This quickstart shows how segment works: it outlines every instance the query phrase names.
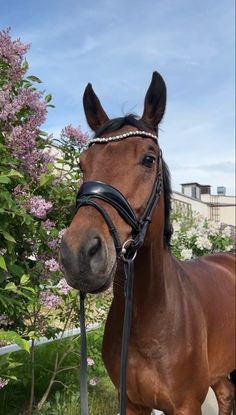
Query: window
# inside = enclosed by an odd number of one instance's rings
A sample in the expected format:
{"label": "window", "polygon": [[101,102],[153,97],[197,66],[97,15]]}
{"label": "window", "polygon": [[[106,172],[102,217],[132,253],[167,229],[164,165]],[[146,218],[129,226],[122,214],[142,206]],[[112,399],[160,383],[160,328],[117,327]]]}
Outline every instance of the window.
{"label": "window", "polygon": [[192,198],[196,198],[195,199],[197,198],[196,186],[193,186],[191,189],[191,194]]}

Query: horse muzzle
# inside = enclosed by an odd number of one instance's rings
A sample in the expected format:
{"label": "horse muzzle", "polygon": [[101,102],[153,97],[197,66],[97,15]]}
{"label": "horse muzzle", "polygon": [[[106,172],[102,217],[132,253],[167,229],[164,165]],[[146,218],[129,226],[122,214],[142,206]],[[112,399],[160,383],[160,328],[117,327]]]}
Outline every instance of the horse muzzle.
{"label": "horse muzzle", "polygon": [[70,246],[70,234],[66,233],[62,239],[60,251],[60,261],[64,271],[65,271],[65,277],[69,285],[85,293],[87,292],[94,293],[100,292],[106,290],[111,284],[116,267],[116,254],[114,248],[109,248],[102,236],[98,234],[95,230],[89,230],[83,237],[76,252]]}

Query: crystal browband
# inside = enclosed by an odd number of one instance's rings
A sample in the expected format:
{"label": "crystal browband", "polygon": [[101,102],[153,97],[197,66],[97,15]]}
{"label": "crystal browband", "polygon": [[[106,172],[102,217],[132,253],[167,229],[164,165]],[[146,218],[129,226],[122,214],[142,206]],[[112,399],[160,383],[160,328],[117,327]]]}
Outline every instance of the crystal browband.
{"label": "crystal browband", "polygon": [[138,130],[134,131],[130,131],[126,133],[119,135],[107,137],[99,137],[91,139],[88,144],[88,147],[92,146],[94,144],[99,143],[101,144],[110,142],[115,141],[120,141],[125,139],[131,136],[142,136],[153,139],[157,144],[158,140],[158,137],[154,134],[145,131],[141,131]]}

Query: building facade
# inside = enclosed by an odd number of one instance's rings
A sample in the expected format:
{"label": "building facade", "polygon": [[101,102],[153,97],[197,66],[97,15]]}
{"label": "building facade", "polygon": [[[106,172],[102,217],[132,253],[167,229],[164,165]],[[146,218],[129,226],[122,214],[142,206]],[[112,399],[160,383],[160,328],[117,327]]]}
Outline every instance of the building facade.
{"label": "building facade", "polygon": [[196,212],[197,212],[208,219],[225,224],[232,226],[235,226],[236,204],[236,200],[235,196],[226,196],[226,188],[222,186],[217,188],[217,195],[211,195],[211,185],[201,185],[195,182],[196,183],[186,183],[182,184],[182,193],[173,191],[172,196],[172,203],[173,207],[180,207],[183,209],[191,209]]}

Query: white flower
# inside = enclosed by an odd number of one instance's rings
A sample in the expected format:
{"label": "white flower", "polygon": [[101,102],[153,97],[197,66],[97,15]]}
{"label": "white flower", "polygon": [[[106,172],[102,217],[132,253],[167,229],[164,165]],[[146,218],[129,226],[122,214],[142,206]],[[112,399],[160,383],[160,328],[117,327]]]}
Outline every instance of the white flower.
{"label": "white flower", "polygon": [[230,237],[231,235],[231,228],[228,226],[227,226],[223,229],[222,230],[222,236],[226,237]]}
{"label": "white flower", "polygon": [[96,378],[92,378],[91,380],[90,378],[89,384],[92,386],[96,386],[98,382],[98,379]]}
{"label": "white flower", "polygon": [[192,254],[192,249],[183,248],[181,252],[181,259],[183,260],[187,260],[192,258],[193,252]]}
{"label": "white flower", "polygon": [[5,379],[1,377],[0,378],[0,389],[4,388],[9,382],[9,379]]}
{"label": "white flower", "polygon": [[209,220],[207,224],[207,226],[208,234],[213,236],[218,234],[220,229],[221,224],[216,222],[212,221]]}
{"label": "white flower", "polygon": [[93,366],[95,362],[94,361],[92,358],[88,357],[87,360],[88,367],[89,366]]}
{"label": "white flower", "polygon": [[189,229],[186,233],[187,238],[190,239],[194,236],[196,235],[196,228],[193,228],[193,227]]}
{"label": "white flower", "polygon": [[209,240],[206,235],[199,235],[196,240],[196,246],[201,250],[205,250],[203,249],[210,250],[212,248],[212,244]]}
{"label": "white flower", "polygon": [[175,219],[172,224],[174,232],[176,232],[180,231],[180,226],[179,221],[178,223]]}
{"label": "white flower", "polygon": [[232,250],[233,250],[233,245],[232,244],[228,246],[225,248],[225,251],[228,252]]}

